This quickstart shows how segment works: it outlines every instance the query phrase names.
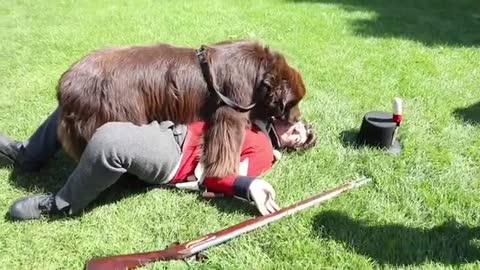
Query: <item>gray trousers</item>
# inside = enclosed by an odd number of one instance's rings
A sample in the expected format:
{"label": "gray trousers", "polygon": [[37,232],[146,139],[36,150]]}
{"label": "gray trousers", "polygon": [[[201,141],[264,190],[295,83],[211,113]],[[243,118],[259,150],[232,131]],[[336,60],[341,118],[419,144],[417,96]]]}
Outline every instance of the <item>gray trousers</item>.
{"label": "gray trousers", "polygon": [[[153,184],[158,184],[170,181],[177,169],[181,159],[181,142],[175,139],[184,136],[175,136],[175,132],[179,135],[185,134],[186,126],[175,126],[169,121],[159,123],[155,121],[148,125],[136,126],[130,123],[124,123],[114,122],[105,124],[96,131],[82,155],[78,165],[65,184],[55,196],[56,205],[60,209],[65,210],[70,214],[75,214],[82,210],[102,192],[116,182],[125,172],[136,176],[140,179]],[[179,128],[184,130],[179,132]]]}
{"label": "gray trousers", "polygon": [[[140,179],[153,184],[158,184],[168,182],[176,171],[181,159],[181,147],[188,131],[186,125],[176,125],[170,121],[159,122],[155,121],[147,125],[137,126],[130,123],[116,122],[108,123],[99,128],[92,137],[83,153],[77,166],[63,187],[55,194],[55,200],[58,208],[74,215],[83,209],[103,191],[112,185],[125,173],[137,176]],[[56,134],[56,128],[58,124],[58,108],[39,128],[28,142],[24,144],[26,148],[25,159],[34,162],[44,163],[60,148]]]}

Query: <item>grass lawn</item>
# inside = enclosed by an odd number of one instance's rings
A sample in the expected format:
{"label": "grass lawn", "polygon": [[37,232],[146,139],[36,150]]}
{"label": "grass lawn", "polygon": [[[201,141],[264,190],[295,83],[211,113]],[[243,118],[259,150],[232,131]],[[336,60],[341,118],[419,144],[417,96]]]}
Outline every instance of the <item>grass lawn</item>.
{"label": "grass lawn", "polygon": [[[148,1],[144,0],[120,1],[22,1],[0,0],[0,131],[16,139],[25,140],[56,106],[55,88],[58,78],[72,63],[91,50],[112,45],[147,44],[165,42],[194,47],[227,39],[252,38],[261,40],[285,54],[290,62],[301,70],[309,90],[301,108],[306,118],[313,122],[319,137],[317,146],[308,153],[287,155],[266,177],[277,190],[278,204],[286,206],[361,175],[373,177],[374,183],[208,251],[209,260],[205,263],[163,262],[150,265],[144,269],[333,269],[407,268],[412,269],[480,269],[480,4],[476,1],[449,0],[399,1],[364,0],[284,1]],[[183,242],[237,223],[256,215],[255,208],[233,200],[206,201],[193,193],[157,189],[146,192],[125,182],[114,187],[81,217],[51,221],[45,220],[20,223],[8,221],[6,214],[11,203],[19,197],[40,192],[56,192],[73,168],[73,163],[60,154],[42,174],[32,176],[16,173],[9,166],[0,169],[0,269],[82,269],[85,261],[93,257],[161,249],[175,241]],[[405,118],[400,134],[404,148],[401,156],[395,157],[378,150],[352,147],[350,143],[366,112],[372,110],[391,111],[391,100],[396,96],[403,97],[405,105]],[[135,189],[134,194],[128,195],[127,189]]]}

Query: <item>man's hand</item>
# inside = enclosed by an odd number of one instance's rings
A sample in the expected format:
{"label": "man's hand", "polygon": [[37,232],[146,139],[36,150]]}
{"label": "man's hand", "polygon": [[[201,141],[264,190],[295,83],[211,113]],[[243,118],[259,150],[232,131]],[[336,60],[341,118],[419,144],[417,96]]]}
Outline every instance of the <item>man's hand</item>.
{"label": "man's hand", "polygon": [[252,200],[255,204],[257,208],[262,215],[266,215],[274,212],[280,209],[275,202],[275,192],[273,188],[270,184],[263,180],[259,179],[255,179],[251,184],[249,188],[249,195]]}

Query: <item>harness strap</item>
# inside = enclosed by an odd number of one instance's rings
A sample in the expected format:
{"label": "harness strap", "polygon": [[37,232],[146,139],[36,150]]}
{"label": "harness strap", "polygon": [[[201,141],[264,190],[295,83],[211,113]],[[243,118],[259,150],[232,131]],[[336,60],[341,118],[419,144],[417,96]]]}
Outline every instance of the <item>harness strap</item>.
{"label": "harness strap", "polygon": [[216,94],[224,104],[240,112],[247,112],[251,110],[251,109],[255,107],[256,103],[253,103],[247,106],[243,106],[237,103],[221,93],[215,86],[213,83],[212,77],[210,71],[209,65],[206,58],[205,52],[207,47],[202,44],[201,48],[196,50],[196,54],[201,67],[202,73],[205,80],[207,84],[209,91]]}
{"label": "harness strap", "polygon": [[268,136],[274,148],[275,149],[279,149],[282,147],[281,142],[275,129],[271,120],[266,120],[268,121],[262,120],[255,120],[254,123],[260,130]]}

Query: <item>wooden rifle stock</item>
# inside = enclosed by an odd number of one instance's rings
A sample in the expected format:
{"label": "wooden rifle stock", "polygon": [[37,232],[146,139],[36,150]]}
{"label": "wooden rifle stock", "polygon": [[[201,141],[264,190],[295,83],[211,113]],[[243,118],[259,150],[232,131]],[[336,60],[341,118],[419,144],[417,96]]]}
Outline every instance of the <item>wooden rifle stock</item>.
{"label": "wooden rifle stock", "polygon": [[284,217],[321,203],[335,197],[348,190],[354,188],[361,186],[371,181],[369,178],[363,178],[344,184],[334,189],[322,193],[265,216],[253,218],[214,233],[208,234],[194,240],[176,245],[163,250],[143,253],[97,258],[88,261],[85,270],[118,270],[133,269],[151,263],[158,261],[164,261],[190,258],[209,248],[225,242],[231,239],[248,232],[276,221]]}

